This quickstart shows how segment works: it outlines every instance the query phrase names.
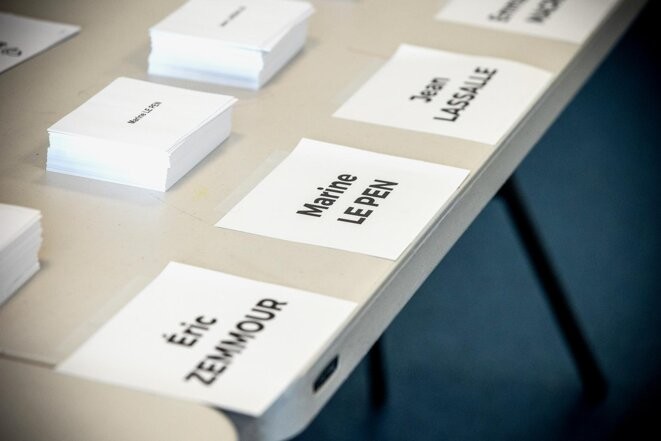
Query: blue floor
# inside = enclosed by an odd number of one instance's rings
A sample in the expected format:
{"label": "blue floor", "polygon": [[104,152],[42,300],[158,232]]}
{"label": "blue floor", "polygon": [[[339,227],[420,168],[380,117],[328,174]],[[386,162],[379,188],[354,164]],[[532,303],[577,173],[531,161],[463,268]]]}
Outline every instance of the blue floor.
{"label": "blue floor", "polygon": [[[598,406],[589,406],[582,399],[579,379],[501,201],[495,200],[489,204],[384,334],[390,388],[388,404],[379,412],[369,409],[366,364],[362,363],[308,429],[296,440],[522,440],[661,439],[661,286],[661,178],[661,152],[658,147],[660,83],[656,60],[659,52],[650,38],[659,18],[657,1],[640,18],[516,172],[525,198],[592,346],[610,383],[609,397]],[[653,432],[643,436],[643,429]]]}

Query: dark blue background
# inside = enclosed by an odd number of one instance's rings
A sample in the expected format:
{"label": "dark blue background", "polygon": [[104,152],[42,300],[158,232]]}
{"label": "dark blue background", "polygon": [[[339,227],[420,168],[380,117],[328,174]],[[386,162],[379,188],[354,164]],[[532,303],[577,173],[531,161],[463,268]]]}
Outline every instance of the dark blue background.
{"label": "dark blue background", "polygon": [[[498,199],[490,203],[384,334],[391,399],[379,413],[369,408],[366,365],[362,363],[299,440],[505,440],[661,439],[660,421],[661,373],[661,214],[659,101],[661,76],[656,59],[660,54],[652,38],[660,24],[657,3],[652,0],[625,36],[517,171],[523,193],[583,326],[611,385],[607,401],[595,407],[587,406],[581,398],[581,388],[573,366],[503,206]],[[643,427],[652,430],[652,435],[642,436]]]}

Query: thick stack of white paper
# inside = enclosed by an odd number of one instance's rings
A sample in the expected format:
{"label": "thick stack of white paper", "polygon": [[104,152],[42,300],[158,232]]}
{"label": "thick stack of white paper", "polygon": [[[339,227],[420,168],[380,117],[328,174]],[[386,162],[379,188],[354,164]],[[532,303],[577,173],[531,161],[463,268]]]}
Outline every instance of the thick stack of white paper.
{"label": "thick stack of white paper", "polygon": [[0,204],[0,304],[3,303],[39,269],[38,252],[42,241],[40,220],[42,215],[38,210],[12,205]]}
{"label": "thick stack of white paper", "polygon": [[191,0],[150,29],[151,43],[151,53],[149,59],[149,73],[247,88],[258,89],[286,64],[304,45],[307,33],[307,20],[314,10],[310,4],[302,1],[276,0]]}
{"label": "thick stack of white paper", "polygon": [[165,191],[229,136],[231,128],[231,109],[236,99],[229,96],[188,90],[126,78],[118,78],[92,98],[48,129],[50,144],[48,151],[47,170],[156,190]]}

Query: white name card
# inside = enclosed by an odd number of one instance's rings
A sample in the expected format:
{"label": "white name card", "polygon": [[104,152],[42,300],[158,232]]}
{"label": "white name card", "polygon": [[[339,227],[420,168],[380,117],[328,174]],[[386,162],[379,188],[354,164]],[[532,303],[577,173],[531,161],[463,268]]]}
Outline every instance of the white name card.
{"label": "white name card", "polygon": [[281,239],[361,253],[393,260],[399,257],[436,213],[440,211],[468,174],[467,170],[415,160],[386,155],[303,138],[289,156],[215,225],[221,227]]}
{"label": "white name card", "polygon": [[0,73],[28,59],[80,31],[80,27],[72,25],[52,22],[14,15],[6,13],[0,13]]}
{"label": "white name card", "polygon": [[478,26],[577,43],[582,43],[602,21],[618,0],[450,0],[435,17],[438,20],[452,21],[470,25]]}
{"label": "white name card", "polygon": [[459,138],[495,145],[527,111],[543,91],[551,78],[549,72],[527,65],[503,59],[472,56],[402,44],[391,59],[346,102],[334,113],[335,117]]}
{"label": "white name card", "polygon": [[56,369],[61,372],[156,393],[203,402],[225,409],[253,416],[260,416],[305,368],[307,364],[326,345],[355,308],[355,303],[290,288],[264,283],[177,263],[170,263],[158,277],[90,338]]}

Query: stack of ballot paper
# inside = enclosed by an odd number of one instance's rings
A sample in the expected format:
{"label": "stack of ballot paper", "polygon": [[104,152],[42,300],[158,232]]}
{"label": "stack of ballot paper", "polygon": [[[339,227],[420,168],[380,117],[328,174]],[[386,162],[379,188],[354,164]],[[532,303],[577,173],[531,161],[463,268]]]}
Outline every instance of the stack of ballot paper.
{"label": "stack of ballot paper", "polygon": [[0,305],[4,302],[39,269],[38,252],[42,242],[40,221],[41,213],[36,210],[12,205],[0,204]]}
{"label": "stack of ballot paper", "polygon": [[47,159],[47,170],[161,191],[166,190],[176,182],[228,137],[231,129],[231,110],[236,99],[230,96],[194,91],[125,78],[118,78],[78,108],[48,129],[50,143]]}
{"label": "stack of ballot paper", "polygon": [[150,29],[151,43],[151,53],[149,57],[149,73],[154,74],[254,89],[258,89],[286,64],[304,45],[307,32],[307,21],[314,9],[310,4],[302,1],[278,0],[191,0]]}

